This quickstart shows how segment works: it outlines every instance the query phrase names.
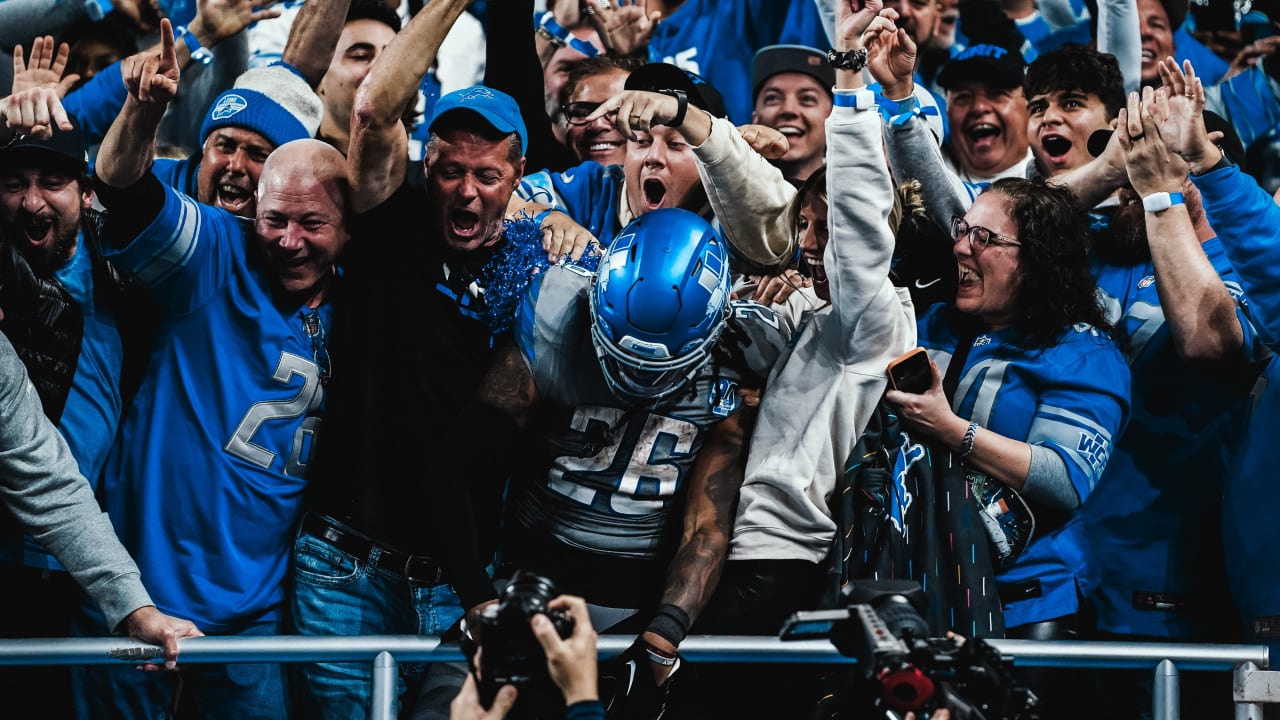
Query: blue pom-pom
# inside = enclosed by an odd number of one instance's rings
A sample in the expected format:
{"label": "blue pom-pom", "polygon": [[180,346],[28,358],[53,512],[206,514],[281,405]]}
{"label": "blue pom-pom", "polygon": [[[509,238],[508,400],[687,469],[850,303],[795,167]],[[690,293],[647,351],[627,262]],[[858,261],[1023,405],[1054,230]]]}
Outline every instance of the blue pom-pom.
{"label": "blue pom-pom", "polygon": [[[494,336],[510,331],[524,295],[532,278],[552,265],[542,246],[542,232],[537,221],[527,217],[505,221],[504,232],[505,242],[481,271],[481,280],[485,289],[484,295],[485,305],[484,319]],[[598,266],[600,257],[598,252],[588,250],[579,261],[570,261],[565,255],[560,262],[572,262],[593,272]]]}

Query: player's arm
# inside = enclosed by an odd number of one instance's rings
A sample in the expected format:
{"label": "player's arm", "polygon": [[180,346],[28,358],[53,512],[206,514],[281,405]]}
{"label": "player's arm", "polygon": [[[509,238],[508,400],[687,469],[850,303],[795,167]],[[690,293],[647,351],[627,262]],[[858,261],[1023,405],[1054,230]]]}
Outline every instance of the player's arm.
{"label": "player's arm", "polygon": [[352,191],[351,205],[353,212],[363,212],[380,204],[399,187],[405,176],[408,159],[408,136],[401,119],[409,104],[416,99],[420,81],[430,67],[445,36],[470,0],[437,0],[426,5],[392,40],[370,69],[355,95],[348,160],[349,175]]}
{"label": "player's arm", "polygon": [[[711,427],[691,469],[690,485],[686,499],[682,540],[668,569],[666,584],[661,600],[662,606],[640,639],[654,652],[674,656],[689,626],[700,614],[718,584],[731,537],[733,519],[744,472],[747,424],[740,411]],[[657,684],[662,684],[673,667],[653,662],[652,666]]]}

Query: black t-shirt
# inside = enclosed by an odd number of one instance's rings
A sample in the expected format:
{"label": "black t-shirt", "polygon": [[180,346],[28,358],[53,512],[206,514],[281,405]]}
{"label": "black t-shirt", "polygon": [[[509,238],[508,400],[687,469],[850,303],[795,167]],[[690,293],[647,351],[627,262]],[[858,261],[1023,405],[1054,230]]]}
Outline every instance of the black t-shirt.
{"label": "black t-shirt", "polygon": [[458,508],[442,507],[441,479],[427,477],[432,454],[448,451],[440,445],[451,420],[474,394],[488,366],[496,341],[482,319],[483,303],[469,292],[474,269],[488,257],[472,254],[446,277],[444,241],[434,233],[423,188],[405,184],[383,204],[351,220],[351,239],[343,255],[330,340],[333,374],[327,390],[325,415],[310,472],[309,509],[338,518],[363,533],[405,551],[435,557],[446,566],[456,533],[472,532],[476,519],[458,517]]}

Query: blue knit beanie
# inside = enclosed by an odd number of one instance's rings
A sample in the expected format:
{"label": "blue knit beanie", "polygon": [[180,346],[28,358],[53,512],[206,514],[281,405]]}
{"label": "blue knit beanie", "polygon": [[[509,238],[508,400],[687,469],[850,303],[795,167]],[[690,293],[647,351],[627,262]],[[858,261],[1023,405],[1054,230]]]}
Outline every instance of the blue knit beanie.
{"label": "blue knit beanie", "polygon": [[201,127],[200,136],[201,146],[215,129],[230,126],[242,128],[257,132],[277,147],[292,140],[315,137],[324,109],[319,97],[293,68],[281,62],[265,67],[250,69],[238,77],[233,88],[221,94],[212,104]]}

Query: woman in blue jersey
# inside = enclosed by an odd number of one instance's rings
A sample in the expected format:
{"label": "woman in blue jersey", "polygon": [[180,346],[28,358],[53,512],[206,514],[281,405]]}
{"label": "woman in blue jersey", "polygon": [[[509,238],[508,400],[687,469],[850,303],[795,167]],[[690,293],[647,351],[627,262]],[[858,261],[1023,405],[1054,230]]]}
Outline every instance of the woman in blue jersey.
{"label": "woman in blue jersey", "polygon": [[923,395],[889,390],[886,397],[917,432],[957,453],[971,477],[984,480],[1004,504],[990,510],[1000,529],[994,533],[1000,595],[1010,636],[1045,638],[1072,636],[1076,630],[1078,549],[1070,547],[1072,539],[1058,532],[1093,488],[1129,415],[1130,373],[1110,334],[1087,263],[1087,233],[1084,216],[1075,210],[1069,192],[1035,181],[1008,179],[995,182],[952,227],[953,248],[959,267],[959,286],[954,304],[937,305],[919,321],[919,341],[934,362],[934,383]]}

